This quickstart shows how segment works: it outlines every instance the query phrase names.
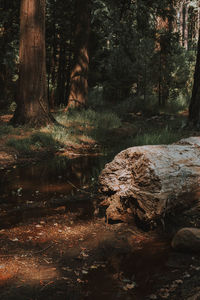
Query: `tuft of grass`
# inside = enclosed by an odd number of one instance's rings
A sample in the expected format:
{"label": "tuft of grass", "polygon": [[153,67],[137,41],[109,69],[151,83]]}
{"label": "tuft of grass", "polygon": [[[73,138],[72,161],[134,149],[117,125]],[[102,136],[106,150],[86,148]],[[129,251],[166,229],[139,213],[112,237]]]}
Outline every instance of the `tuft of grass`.
{"label": "tuft of grass", "polygon": [[11,134],[15,134],[13,133],[17,134],[19,133],[19,129],[15,129],[13,126],[5,124],[1,125],[0,126],[0,137],[6,135]]}
{"label": "tuft of grass", "polygon": [[32,152],[30,140],[29,138],[22,139],[18,139],[12,138],[7,141],[6,145],[15,149],[20,153],[23,154],[30,154]]}
{"label": "tuft of grass", "polygon": [[106,101],[104,96],[103,95],[103,86],[99,85],[99,86],[97,85],[89,90],[88,99],[88,104],[87,102],[88,107],[89,107],[95,110],[105,110],[105,107],[108,107],[108,101]]}
{"label": "tuft of grass", "polygon": [[121,121],[119,117],[118,117],[116,113],[108,111],[101,112],[97,112],[92,109],[83,110],[79,111],[81,110],[72,109],[66,113],[63,113],[56,116],[56,120],[61,123],[66,125],[70,123],[79,123],[84,126],[86,127],[87,125],[96,127],[101,128],[99,127],[106,128],[116,128],[121,126]]}
{"label": "tuft of grass", "polygon": [[30,141],[31,145],[35,145],[42,148],[44,147],[45,148],[55,149],[59,147],[59,144],[57,140],[55,140],[53,136],[49,133],[39,132],[35,132],[37,133],[32,134],[30,138]]}
{"label": "tuft of grass", "polygon": [[23,154],[29,154],[34,153],[34,151],[45,149],[55,150],[59,148],[60,144],[48,133],[38,132],[34,133],[30,136],[31,137],[21,139],[13,138],[9,139],[6,144],[6,145],[15,149],[20,153]]}
{"label": "tuft of grass", "polygon": [[47,128],[48,131],[52,138],[59,143],[64,144],[67,142],[75,142],[75,131],[72,127],[71,129],[55,125],[54,126],[48,127]]}
{"label": "tuft of grass", "polygon": [[132,146],[152,145],[166,144],[170,144],[175,142],[181,138],[182,137],[181,133],[170,128],[166,127],[165,128],[158,130],[159,129],[154,129],[154,131],[152,131],[142,134],[137,135],[132,141],[133,145]]}

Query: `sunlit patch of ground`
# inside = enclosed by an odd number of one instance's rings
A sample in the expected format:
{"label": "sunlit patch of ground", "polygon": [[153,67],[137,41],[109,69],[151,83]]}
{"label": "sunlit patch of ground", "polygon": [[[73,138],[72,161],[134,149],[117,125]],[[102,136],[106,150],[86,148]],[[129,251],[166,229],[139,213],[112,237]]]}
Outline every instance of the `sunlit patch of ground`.
{"label": "sunlit patch of ground", "polygon": [[8,123],[10,120],[12,116],[12,114],[6,114],[4,115],[0,115],[0,123]]}
{"label": "sunlit patch of ground", "polygon": [[41,263],[38,259],[17,257],[13,256],[12,258],[8,257],[8,259],[4,259],[0,258],[0,286],[2,286],[8,283],[11,279],[16,282],[19,282],[38,283],[45,281],[53,280],[59,276],[59,272],[57,271],[55,267],[46,265]]}
{"label": "sunlit patch of ground", "polygon": [[1,151],[0,149],[0,166],[9,165],[14,163],[15,162],[15,158],[12,154],[7,152],[8,151]]}
{"label": "sunlit patch of ground", "polygon": [[178,114],[180,115],[188,118],[189,114],[189,111],[187,110],[183,110],[185,111],[182,111]]}
{"label": "sunlit patch of ground", "polygon": [[[72,213],[63,213],[52,216],[48,215],[44,217],[30,217],[13,226],[12,222],[9,227],[0,229],[0,300],[3,293],[3,300],[23,299],[31,299],[37,296],[39,300],[44,299],[44,294],[47,299],[74,299],[78,300],[87,299],[109,299],[118,292],[118,300],[137,299],[145,299],[144,295],[149,294],[161,278],[162,271],[166,271],[165,265],[170,250],[168,240],[162,240],[158,232],[145,233],[130,225],[120,223],[111,225],[105,223],[105,219],[96,219],[81,221]],[[181,280],[182,272],[172,274],[169,269],[166,281],[173,275],[174,280]],[[66,297],[67,290],[71,288],[74,292],[81,291],[80,295]],[[22,292],[26,295],[22,298]],[[178,268],[175,264],[173,269]],[[162,293],[158,290],[158,295]],[[198,260],[196,264],[198,269]]]}
{"label": "sunlit patch of ground", "polygon": [[[33,221],[28,224],[20,224],[17,226],[0,230],[0,287],[5,286],[11,281],[18,285],[23,284],[23,285],[38,284],[43,285],[56,280],[73,280],[82,283],[82,276],[88,274],[88,270],[98,268],[98,264],[95,262],[98,257],[94,257],[94,251],[99,251],[100,248],[106,256],[110,248],[115,247],[117,242],[118,248],[128,244],[138,248],[139,244],[150,239],[148,235],[141,237],[141,232],[135,232],[134,243],[131,237],[134,234],[127,227],[125,228],[119,224],[111,228],[101,221],[95,222],[91,221],[74,223],[65,216],[59,216],[44,218],[37,221]],[[60,266],[59,260],[67,260]],[[74,262],[80,262],[78,267]],[[67,275],[60,274],[66,271]],[[102,261],[101,266],[106,267]],[[129,235],[130,243],[127,238]],[[115,265],[116,261],[112,260]]]}

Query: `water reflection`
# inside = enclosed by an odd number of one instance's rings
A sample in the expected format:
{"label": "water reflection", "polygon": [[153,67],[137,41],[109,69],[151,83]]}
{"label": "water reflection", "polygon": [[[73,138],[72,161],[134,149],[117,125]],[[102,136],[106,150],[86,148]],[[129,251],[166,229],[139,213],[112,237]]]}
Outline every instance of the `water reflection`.
{"label": "water reflection", "polygon": [[100,171],[106,163],[107,159],[106,157],[83,157],[70,160],[64,157],[51,159],[38,164],[33,164],[28,166],[18,167],[11,170],[0,170],[0,204],[5,204],[10,205],[23,203],[27,201],[34,201],[48,200],[52,198],[58,198],[73,195],[78,192],[78,188],[87,188],[97,177]]}

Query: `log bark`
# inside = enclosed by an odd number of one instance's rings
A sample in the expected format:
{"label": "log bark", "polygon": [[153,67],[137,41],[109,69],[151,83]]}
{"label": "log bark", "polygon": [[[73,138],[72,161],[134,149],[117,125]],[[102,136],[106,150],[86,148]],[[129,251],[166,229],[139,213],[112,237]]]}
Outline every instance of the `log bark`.
{"label": "log bark", "polygon": [[113,161],[106,165],[99,178],[101,192],[105,195],[105,199],[101,204],[107,206],[106,214],[108,219],[125,221],[134,220],[143,224],[149,225],[157,222],[163,219],[166,214],[174,212],[176,208],[183,209],[191,205],[199,198],[200,170],[200,137],[191,137],[191,138],[180,140],[178,143],[170,145],[145,146],[129,148],[117,154]]}

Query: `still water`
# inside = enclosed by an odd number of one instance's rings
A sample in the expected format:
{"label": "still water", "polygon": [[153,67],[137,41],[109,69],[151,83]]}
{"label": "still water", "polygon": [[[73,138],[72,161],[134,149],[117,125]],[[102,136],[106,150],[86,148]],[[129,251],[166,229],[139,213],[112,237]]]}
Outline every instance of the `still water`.
{"label": "still water", "polygon": [[[35,164],[25,166],[15,167],[8,170],[0,170],[0,215],[1,219],[0,224],[1,226],[5,225],[3,216],[5,216],[6,221],[8,223],[9,216],[8,211],[10,211],[11,216],[15,211],[15,215],[22,210],[27,209],[31,210],[33,217],[39,213],[33,208],[38,207],[38,211],[42,212],[41,205],[45,204],[47,205],[56,199],[57,204],[61,203],[69,199],[70,206],[74,206],[76,201],[71,200],[77,195],[84,194],[83,190],[87,189],[93,185],[97,179],[100,172],[108,160],[108,157],[81,157],[71,160],[65,157],[58,157]],[[89,204],[83,201],[80,203],[77,202],[78,208],[83,207]],[[16,224],[17,220],[12,218],[12,222]],[[90,211],[87,206],[86,211]]]}

